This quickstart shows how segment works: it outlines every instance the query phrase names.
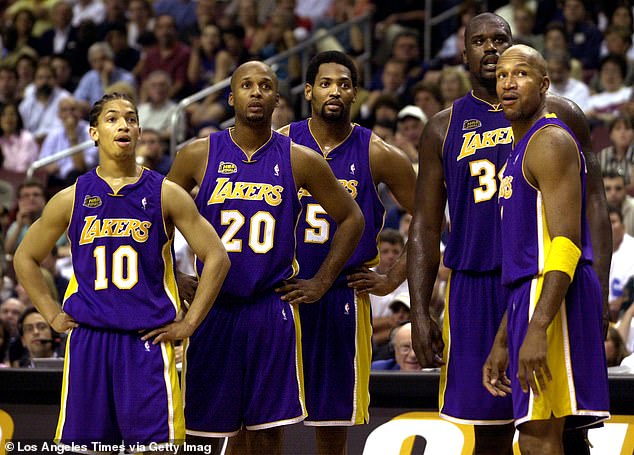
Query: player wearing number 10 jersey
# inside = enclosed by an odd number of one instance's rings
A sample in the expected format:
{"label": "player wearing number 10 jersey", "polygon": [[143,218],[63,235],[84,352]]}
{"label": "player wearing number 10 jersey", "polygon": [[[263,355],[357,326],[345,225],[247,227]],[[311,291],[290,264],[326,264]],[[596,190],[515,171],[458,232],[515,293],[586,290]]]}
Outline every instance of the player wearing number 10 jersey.
{"label": "player wearing number 10 jersey", "polygon": [[[229,261],[220,240],[208,222],[199,215],[189,195],[159,174],[136,165],[135,150],[140,131],[136,107],[125,94],[107,94],[93,106],[90,115],[90,136],[99,146],[100,164],[98,169],[80,176],[75,184],[55,195],[47,205],[40,219],[30,227],[14,258],[16,273],[37,309],[59,333],[70,329],[66,345],[61,408],[55,440],[64,444],[125,444],[178,443],[185,437],[183,408],[172,341],[190,336],[208,312],[229,267]],[[186,316],[176,322],[180,304],[176,287],[172,243],[175,228],[179,229],[208,269]],[[66,293],[63,310],[48,292],[39,266],[65,229],[68,233],[72,252],[74,275]]]}
{"label": "player wearing number 10 jersey", "polygon": [[[218,299],[208,317],[190,340],[186,349],[185,374],[185,411],[188,436],[196,438],[213,438],[236,435],[241,428],[246,428],[246,448],[234,449],[238,453],[281,453],[281,427],[305,419],[299,320],[296,316],[296,304],[316,301],[330,287],[357,244],[363,228],[363,217],[349,194],[336,180],[325,161],[308,149],[293,143],[290,139],[271,130],[271,117],[278,98],[276,76],[268,66],[260,62],[247,62],[233,72],[229,102],[236,109],[236,126],[230,129],[193,142],[179,152],[168,177],[189,191],[195,183],[201,187],[195,199],[199,210],[217,229],[232,261],[232,266]],[[326,257],[310,280],[292,280],[298,271],[295,257],[295,227],[301,210],[298,198],[300,187],[310,192],[339,225],[332,243],[337,252]]]}

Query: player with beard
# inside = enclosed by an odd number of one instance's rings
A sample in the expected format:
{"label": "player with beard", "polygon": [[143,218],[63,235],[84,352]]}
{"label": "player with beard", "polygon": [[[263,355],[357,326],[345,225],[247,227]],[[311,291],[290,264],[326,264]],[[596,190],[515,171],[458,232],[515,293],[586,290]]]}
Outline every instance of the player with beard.
{"label": "player with beard", "polygon": [[[359,205],[365,218],[365,229],[358,246],[331,288],[315,305],[300,305],[307,412],[306,425],[315,426],[318,454],[342,454],[346,452],[347,426],[368,423],[370,361],[371,357],[371,313],[368,293],[383,295],[390,293],[405,280],[406,260],[404,254],[385,276],[369,270],[378,263],[378,234],[382,228],[385,212],[377,193],[377,185],[382,182],[388,186],[401,206],[409,212],[413,210],[415,175],[411,163],[404,153],[386,143],[367,129],[352,123],[350,111],[357,92],[358,76],[354,62],[342,52],[328,51],[316,55],[308,65],[305,84],[305,98],[311,105],[311,118],[285,126],[280,132],[289,136],[294,142],[311,148],[316,156],[324,157],[337,178]],[[309,192],[300,191],[300,200],[303,210],[296,232],[298,244],[297,256],[300,267],[299,278],[310,278],[317,270],[322,260],[336,248],[333,237],[337,231],[333,220]]]}
{"label": "player with beard", "polygon": [[[501,246],[502,236],[497,198],[499,175],[512,148],[513,140],[509,121],[505,119],[497,97],[495,71],[499,56],[512,44],[510,28],[504,19],[491,13],[484,13],[473,18],[466,27],[464,59],[468,67],[473,90],[430,119],[424,130],[419,149],[420,170],[416,192],[416,210],[410,230],[408,275],[412,300],[413,346],[423,367],[442,366],[439,400],[440,416],[451,421],[475,425],[475,454],[512,454],[513,416],[511,397],[492,397],[483,386],[483,377],[506,369],[509,360],[506,352],[494,351],[487,357],[507,308],[506,292],[501,283]],[[572,101],[553,95],[546,95],[546,107],[571,128],[584,149],[588,168],[587,206],[595,258],[594,266],[606,292],[610,258],[611,233],[598,162],[590,147],[590,137],[585,117]],[[446,202],[449,207],[450,234],[444,254],[444,264],[451,269],[442,335],[429,310],[433,287],[440,259],[439,245]],[[567,447],[568,453],[590,453],[579,432],[572,432],[574,448]],[[498,385],[508,391],[508,379],[500,376]],[[604,317],[607,330],[607,293]]]}
{"label": "player with beard", "polygon": [[[303,420],[306,415],[303,386],[299,320],[296,316],[297,304],[317,302],[334,282],[359,241],[364,225],[362,214],[344,187],[340,185],[325,161],[310,150],[271,130],[271,117],[278,100],[277,79],[271,68],[260,62],[249,62],[240,66],[232,75],[229,104],[235,107],[236,119],[235,127],[193,142],[182,149],[177,156],[168,177],[189,191],[197,184],[200,188],[195,200],[200,212],[217,230],[233,263],[214,307],[185,348],[184,378],[186,424],[190,442],[233,436],[245,427],[245,447],[230,446],[229,453],[281,453],[282,427]],[[337,230],[332,242],[333,247],[307,280],[293,280],[297,273],[295,229],[301,210],[298,194],[299,190],[311,193],[337,224]],[[197,262],[197,273],[201,272],[201,264]]]}

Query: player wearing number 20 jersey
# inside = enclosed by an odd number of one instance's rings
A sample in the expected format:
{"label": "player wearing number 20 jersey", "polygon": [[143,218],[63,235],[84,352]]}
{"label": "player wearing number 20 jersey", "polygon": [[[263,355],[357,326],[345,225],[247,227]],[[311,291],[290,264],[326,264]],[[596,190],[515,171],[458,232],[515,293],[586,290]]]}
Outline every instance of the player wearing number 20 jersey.
{"label": "player wearing number 20 jersey", "polygon": [[205,174],[195,201],[199,211],[216,229],[229,255],[232,265],[218,297],[208,316],[190,339],[186,349],[185,376],[185,412],[188,434],[203,437],[235,436],[243,425],[249,430],[260,430],[301,421],[305,416],[300,340],[300,326],[292,305],[282,300],[274,290],[283,280],[291,278],[298,272],[295,254],[295,227],[301,209],[291,165],[291,140],[277,132],[249,158],[234,141],[230,129],[210,135]]}
{"label": "player wearing number 20 jersey", "polygon": [[445,344],[443,358],[446,362],[441,375],[439,406],[441,416],[454,421],[479,425],[507,423],[513,420],[511,398],[492,397],[482,385],[481,371],[506,307],[506,293],[501,284],[501,239],[500,218],[497,196],[500,174],[512,147],[513,137],[511,128],[499,105],[493,105],[478,98],[472,92],[453,102],[447,132],[443,143],[442,156],[449,212],[450,231],[444,255],[444,264],[452,270],[447,290],[443,337]]}

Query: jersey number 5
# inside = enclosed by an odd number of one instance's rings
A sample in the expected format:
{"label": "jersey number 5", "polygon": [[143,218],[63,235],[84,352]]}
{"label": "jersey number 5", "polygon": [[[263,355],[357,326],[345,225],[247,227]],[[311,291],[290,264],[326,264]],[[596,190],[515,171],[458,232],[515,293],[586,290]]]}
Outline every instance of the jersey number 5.
{"label": "jersey number 5", "polygon": [[319,204],[308,204],[306,208],[306,222],[311,228],[305,229],[304,243],[324,244],[329,238],[330,223],[327,220],[318,216],[328,213]]}
{"label": "jersey number 5", "polygon": [[[112,255],[112,261],[111,282],[118,288],[124,290],[128,290],[135,286],[138,281],[138,254],[130,245],[122,245]],[[109,282],[106,269],[106,247],[102,245],[96,247],[93,252],[96,262],[96,278],[94,284],[96,290],[103,290],[108,288]]]}

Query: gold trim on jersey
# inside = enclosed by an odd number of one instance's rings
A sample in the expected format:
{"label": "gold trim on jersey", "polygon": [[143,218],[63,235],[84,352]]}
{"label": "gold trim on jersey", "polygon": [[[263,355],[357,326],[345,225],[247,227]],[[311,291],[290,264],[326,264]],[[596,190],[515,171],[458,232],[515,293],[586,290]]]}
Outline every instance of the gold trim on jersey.
{"label": "gold trim on jersey", "polygon": [[174,269],[172,251],[172,247],[173,241],[170,239],[162,246],[163,270],[164,274],[163,283],[165,293],[172,303],[174,307],[176,314],[178,314],[181,308],[179,294],[175,275],[173,271]]}
{"label": "gold trim on jersey", "polygon": [[451,340],[450,313],[449,307],[450,301],[451,283],[453,272],[450,270],[446,288],[445,301],[445,314],[443,323],[442,336],[445,343],[442,356],[445,363],[441,367],[440,371],[439,394],[439,410],[442,417],[442,413],[444,405],[444,401],[447,385],[447,367],[449,364],[449,357]]}
{"label": "gold trim on jersey", "polygon": [[97,166],[95,170],[96,175],[107,184],[112,191],[113,192],[108,194],[111,196],[119,196],[117,197],[123,196],[118,193],[127,186],[136,184],[140,180],[144,173],[147,168],[142,166],[140,172],[138,176],[136,176],[135,180],[125,184],[116,190],[115,190],[107,179],[100,175],[100,170],[101,166]]}
{"label": "gold trim on jersey", "polygon": [[66,341],[63,372],[62,382],[60,411],[54,441],[55,443],[59,444],[63,436],[63,433],[66,417],[69,384],[69,380],[71,357],[70,353],[71,339],[74,329],[70,329]]}
{"label": "gold trim on jersey", "polygon": [[344,143],[345,143],[352,134],[355,129],[358,125],[355,123],[351,123],[352,128],[346,137],[327,152],[324,151],[321,145],[313,133],[310,125],[312,117],[308,119],[307,125],[309,133],[319,148],[320,153],[322,154],[325,159],[328,159],[328,155],[329,155]]}
{"label": "gold trim on jersey", "polygon": [[493,108],[488,111],[491,112],[502,112],[503,110],[501,106],[501,103],[493,104],[483,99],[476,96],[473,90],[471,90],[470,93],[472,97],[492,107],[490,108]]}
{"label": "gold trim on jersey", "polygon": [[78,282],[74,273],[73,272],[70,279],[65,292],[62,305],[62,308],[67,299],[78,291]]}
{"label": "gold trim on jersey", "polygon": [[248,155],[237,143],[234,139],[232,133],[235,127],[231,127],[228,131],[231,140],[238,149],[246,156],[246,160],[241,160],[246,163],[250,163],[257,162],[253,158],[257,153],[269,143],[273,137],[273,132],[271,129],[271,134],[269,138],[259,147],[252,153],[250,157]]}
{"label": "gold trim on jersey", "polygon": [[356,321],[356,335],[355,340],[356,344],[355,367],[355,385],[354,389],[355,399],[355,406],[352,418],[353,423],[357,425],[361,424],[365,424],[369,422],[369,406],[370,402],[369,383],[371,364],[372,351],[371,346],[372,333],[370,301],[368,294],[364,294],[359,297],[355,291]]}
{"label": "gold trim on jersey", "polygon": [[[548,124],[544,125],[534,132],[528,140],[526,145],[524,151],[522,158],[522,163],[521,168],[523,177],[527,184],[537,191],[540,190],[530,182],[527,178],[524,165],[525,163],[526,152],[528,148],[530,143],[537,133],[547,127],[556,127],[561,129],[570,136],[574,143],[577,150],[577,154],[578,166],[581,170],[581,156],[582,152],[579,147],[573,135],[568,131],[560,125],[554,124]],[[549,118],[556,118],[556,114],[545,114],[544,117]]]}
{"label": "gold trim on jersey", "polygon": [[163,375],[165,384],[167,401],[167,406],[168,442],[172,443],[185,440],[185,424],[183,402],[176,367],[174,348],[172,342],[161,342],[160,344],[163,362]]}

